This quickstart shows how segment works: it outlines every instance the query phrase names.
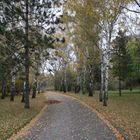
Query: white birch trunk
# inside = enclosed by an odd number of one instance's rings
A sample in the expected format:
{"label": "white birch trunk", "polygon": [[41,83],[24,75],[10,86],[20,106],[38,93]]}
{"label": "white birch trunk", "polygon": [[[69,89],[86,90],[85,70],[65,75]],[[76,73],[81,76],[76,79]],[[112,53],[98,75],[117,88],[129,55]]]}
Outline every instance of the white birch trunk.
{"label": "white birch trunk", "polygon": [[109,68],[109,66],[108,68],[109,64],[108,53],[105,57],[105,73],[104,80],[105,78],[104,82],[105,80],[104,87],[105,85],[104,92],[105,95],[104,96],[104,101],[103,105],[106,106],[107,106],[108,94],[108,85],[109,81],[108,83],[109,77],[109,70],[108,72]]}
{"label": "white birch trunk", "polygon": [[103,92],[104,88],[103,90],[104,80],[104,59],[103,50],[101,53],[101,86],[99,98],[99,101],[102,102],[103,98]]}

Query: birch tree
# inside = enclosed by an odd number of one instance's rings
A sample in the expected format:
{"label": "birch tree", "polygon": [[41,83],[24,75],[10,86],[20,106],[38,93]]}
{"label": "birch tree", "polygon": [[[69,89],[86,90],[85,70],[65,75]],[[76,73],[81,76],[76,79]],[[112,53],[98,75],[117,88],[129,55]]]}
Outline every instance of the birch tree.
{"label": "birch tree", "polygon": [[[96,66],[96,62],[98,61],[98,55],[95,55],[99,53],[98,43],[99,35],[100,30],[97,25],[99,20],[96,9],[96,1],[92,1],[88,0],[84,1],[78,1],[70,0],[72,1],[68,2],[68,11],[71,11],[70,17],[68,20],[69,23],[70,21],[70,25],[73,25],[73,30],[72,34],[74,34],[72,38],[74,38],[72,40],[76,48],[77,47],[78,47],[79,53],[82,53],[82,55],[80,54],[77,53],[77,58],[78,66],[80,63],[84,65],[78,71],[79,73],[77,79],[79,79],[78,81],[83,81],[81,80],[80,79],[85,79],[84,77],[82,78],[81,72],[84,75],[88,75],[89,78],[88,79],[87,85],[90,93],[88,94],[91,96],[92,96],[93,88],[94,85],[95,87],[95,79],[94,81],[95,74],[94,70]],[[81,59],[84,62],[79,62],[80,58],[80,55],[82,56]],[[79,85],[79,82],[78,83],[77,85]],[[74,12],[75,14],[75,15],[73,14]],[[87,22],[88,20],[88,24]]]}
{"label": "birch tree", "polygon": [[109,63],[111,56],[111,43],[114,36],[115,28],[119,17],[122,11],[122,6],[126,5],[127,3],[125,1],[119,0],[115,1],[109,0],[104,0],[106,1],[101,0],[98,4],[99,8],[100,23],[99,25],[101,29],[100,40],[100,45],[102,54],[101,67],[101,88],[100,101],[102,101],[101,97],[102,99],[103,97],[103,105],[106,106],[107,106],[108,95],[108,91],[109,73]]}

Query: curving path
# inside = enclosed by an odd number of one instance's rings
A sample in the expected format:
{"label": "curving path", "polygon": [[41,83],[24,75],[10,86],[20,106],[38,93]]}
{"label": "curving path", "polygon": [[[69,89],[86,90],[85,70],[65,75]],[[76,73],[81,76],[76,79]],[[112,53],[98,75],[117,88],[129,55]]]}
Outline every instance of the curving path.
{"label": "curving path", "polygon": [[95,113],[85,106],[81,104],[76,100],[70,97],[67,97],[57,93],[52,92],[48,92],[46,93],[48,100],[55,100],[60,101],[60,103],[52,104],[48,105],[48,106],[43,114],[34,126],[34,127],[30,129],[28,134],[22,138],[19,139],[24,140],[116,140],[116,138],[112,131],[99,119]]}

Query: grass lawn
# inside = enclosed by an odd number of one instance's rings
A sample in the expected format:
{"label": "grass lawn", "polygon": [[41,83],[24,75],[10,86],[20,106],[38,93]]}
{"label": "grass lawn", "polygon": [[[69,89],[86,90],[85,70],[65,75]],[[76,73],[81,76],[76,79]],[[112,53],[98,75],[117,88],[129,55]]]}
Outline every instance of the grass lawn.
{"label": "grass lawn", "polygon": [[127,139],[134,140],[140,140],[140,94],[131,94],[125,93],[120,97],[116,94],[111,92],[109,95],[108,107],[103,107],[101,102],[100,104],[98,97],[98,93],[95,94],[94,97],[89,97],[86,95],[77,94],[69,93],[67,94],[73,96],[83,101],[87,104],[92,107],[98,111],[102,114],[103,114],[106,119],[110,121],[113,126],[118,129],[123,136]]}
{"label": "grass lawn", "polygon": [[14,102],[10,102],[8,97],[5,99],[4,100],[0,100],[0,140],[5,140],[11,136],[12,134],[16,132],[21,128],[31,121],[31,119],[37,115],[41,109],[45,104],[45,99],[43,94],[38,94],[40,95],[37,95],[36,99],[32,99],[30,100],[31,104],[31,108],[29,109],[24,109],[24,104],[21,103],[21,96],[15,97],[15,101]]}

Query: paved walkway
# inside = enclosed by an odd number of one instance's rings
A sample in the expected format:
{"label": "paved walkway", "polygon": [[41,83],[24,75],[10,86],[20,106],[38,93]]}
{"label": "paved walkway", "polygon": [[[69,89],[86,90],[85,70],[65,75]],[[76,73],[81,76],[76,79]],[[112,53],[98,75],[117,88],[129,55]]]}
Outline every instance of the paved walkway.
{"label": "paved walkway", "polygon": [[116,140],[116,139],[112,131],[99,119],[95,113],[85,106],[81,104],[76,100],[69,97],[64,96],[60,94],[52,92],[48,92],[47,94],[48,100],[55,100],[60,101],[60,103],[47,105],[48,106],[45,112],[38,121],[33,128],[30,129],[28,135],[21,139],[22,140]]}

